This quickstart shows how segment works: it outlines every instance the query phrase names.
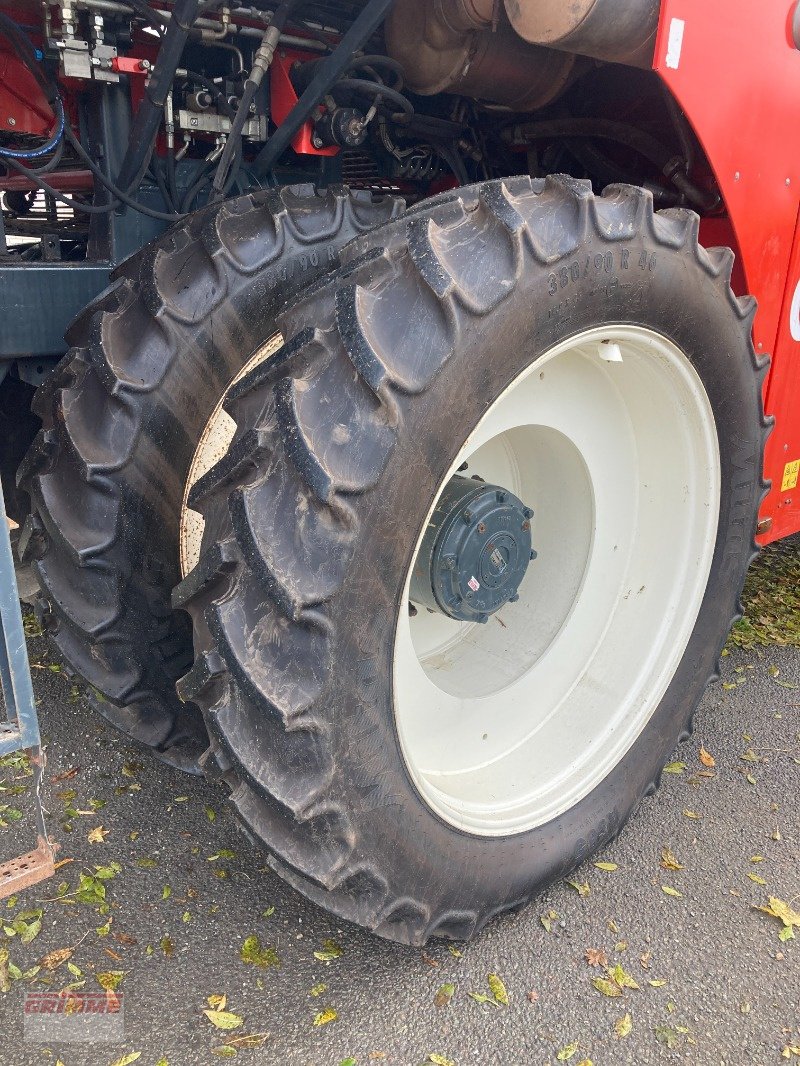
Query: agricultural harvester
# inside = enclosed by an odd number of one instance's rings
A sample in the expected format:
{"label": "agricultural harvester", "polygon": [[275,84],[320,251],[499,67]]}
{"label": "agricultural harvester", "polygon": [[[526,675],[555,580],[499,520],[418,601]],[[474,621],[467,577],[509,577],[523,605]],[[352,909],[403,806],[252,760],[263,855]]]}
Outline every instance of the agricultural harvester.
{"label": "agricultural harvester", "polygon": [[[328,0],[27,0],[0,4],[0,407],[0,471],[16,554],[38,580],[38,617],[104,719],[169,764],[224,780],[244,830],[264,844],[275,872],[334,914],[404,943],[474,936],[493,915],[519,906],[615,836],[658,778],[716,670],[754,551],[800,529],[800,154],[792,132],[800,107],[800,20],[795,0]],[[9,553],[2,565],[9,681],[26,675]],[[39,749],[32,700],[23,683],[2,744]],[[43,874],[53,865],[42,824],[42,844],[6,880]]]}

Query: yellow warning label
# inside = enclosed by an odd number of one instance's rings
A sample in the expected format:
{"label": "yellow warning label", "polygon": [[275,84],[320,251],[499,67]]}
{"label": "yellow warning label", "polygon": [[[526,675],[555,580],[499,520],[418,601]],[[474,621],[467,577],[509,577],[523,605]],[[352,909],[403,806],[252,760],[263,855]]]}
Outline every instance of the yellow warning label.
{"label": "yellow warning label", "polygon": [[782,480],[781,491],[785,492],[796,488],[800,474],[800,460],[796,460],[786,464]]}

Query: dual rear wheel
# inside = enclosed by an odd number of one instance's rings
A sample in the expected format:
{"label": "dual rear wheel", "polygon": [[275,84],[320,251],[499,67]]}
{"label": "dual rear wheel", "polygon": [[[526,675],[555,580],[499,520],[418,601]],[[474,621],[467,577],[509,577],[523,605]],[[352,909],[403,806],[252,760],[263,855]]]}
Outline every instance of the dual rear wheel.
{"label": "dual rear wheel", "polygon": [[241,818],[267,846],[273,867],[301,891],[339,915],[399,941],[421,944],[430,936],[470,937],[496,912],[520,905],[616,834],[657,778],[677,739],[685,736],[736,613],[762,492],[761,371],[750,341],[753,301],[736,299],[730,289],[731,252],[699,247],[696,216],[683,210],[654,213],[649,193],[613,186],[600,198],[569,178],[493,182],[443,197],[353,243],[341,267],[279,316],[285,346],[236,384],[226,405],[238,427],[228,456],[197,483],[190,499],[206,520],[201,559],[174,594],[193,619],[196,661],[178,689],[204,709],[217,770],[229,781]]}

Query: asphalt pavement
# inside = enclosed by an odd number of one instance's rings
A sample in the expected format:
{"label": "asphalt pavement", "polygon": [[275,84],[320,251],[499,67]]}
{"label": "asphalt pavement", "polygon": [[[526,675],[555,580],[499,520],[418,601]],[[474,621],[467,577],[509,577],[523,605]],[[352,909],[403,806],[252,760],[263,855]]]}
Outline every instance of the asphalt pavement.
{"label": "asphalt pavement", "polygon": [[[723,680],[708,691],[697,716],[695,737],[679,747],[656,795],[645,801],[617,841],[522,912],[496,920],[475,943],[453,947],[435,942],[423,950],[394,946],[330,917],[301,898],[266,867],[263,854],[239,832],[222,786],[172,771],[120,738],[96,716],[43,637],[32,636],[29,645],[48,760],[44,796],[62,863],[55,878],[0,906],[11,968],[10,991],[0,994],[0,1065],[107,1066],[114,1064],[193,1066],[231,1057],[242,1063],[295,1066],[415,1066],[422,1063],[601,1066],[681,1062],[751,1066],[800,1061],[800,930],[759,907],[800,909],[800,650],[792,647],[733,648],[723,661]],[[39,1044],[24,1040],[23,1001],[28,992],[67,988],[124,996],[124,1043]],[[24,769],[0,768],[0,860],[27,848],[32,838],[31,820],[9,812],[29,809]]]}

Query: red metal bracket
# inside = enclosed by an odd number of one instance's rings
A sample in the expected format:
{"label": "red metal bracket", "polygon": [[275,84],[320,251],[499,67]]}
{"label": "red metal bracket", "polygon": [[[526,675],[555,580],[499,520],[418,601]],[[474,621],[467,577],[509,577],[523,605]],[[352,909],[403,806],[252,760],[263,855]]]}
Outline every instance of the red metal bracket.
{"label": "red metal bracket", "polygon": [[[271,116],[275,125],[280,125],[298,101],[298,97],[292,84],[290,74],[293,64],[299,60],[308,60],[309,54],[282,48],[274,57],[271,66]],[[292,147],[297,154],[324,156],[335,156],[340,151],[337,146],[317,148],[312,144],[313,123],[308,119],[292,140]]]}

